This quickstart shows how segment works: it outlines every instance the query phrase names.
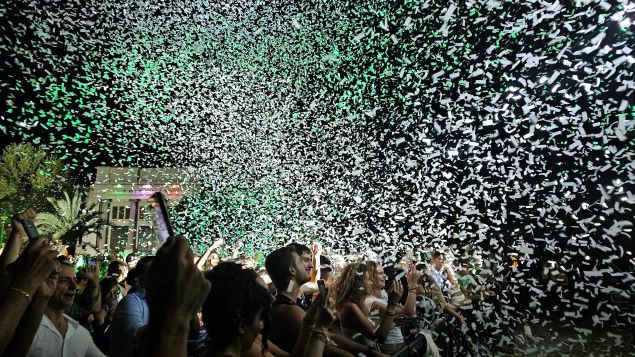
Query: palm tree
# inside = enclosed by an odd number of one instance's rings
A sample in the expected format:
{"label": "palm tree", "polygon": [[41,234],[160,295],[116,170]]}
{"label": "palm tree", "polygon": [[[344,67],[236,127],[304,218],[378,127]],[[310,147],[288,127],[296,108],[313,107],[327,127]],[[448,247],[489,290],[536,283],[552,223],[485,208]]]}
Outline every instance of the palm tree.
{"label": "palm tree", "polygon": [[50,198],[46,198],[53,206],[55,213],[39,213],[36,217],[35,223],[42,234],[50,236],[53,242],[60,242],[68,246],[73,247],[81,243],[83,238],[88,235],[94,233],[101,239],[101,228],[107,225],[106,221],[100,217],[100,213],[96,209],[97,203],[93,204],[88,207],[84,200],[84,196],[76,190],[71,197],[65,191],[63,199],[57,200]]}

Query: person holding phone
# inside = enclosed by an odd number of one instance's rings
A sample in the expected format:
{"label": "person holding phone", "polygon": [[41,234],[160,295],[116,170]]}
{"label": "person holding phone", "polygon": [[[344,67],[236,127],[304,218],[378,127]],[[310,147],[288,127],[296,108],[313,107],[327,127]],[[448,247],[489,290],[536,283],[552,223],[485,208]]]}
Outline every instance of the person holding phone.
{"label": "person holding phone", "polygon": [[[370,317],[375,325],[381,324],[381,317],[385,315],[388,308],[388,293],[383,289],[387,288],[387,277],[381,264],[373,261],[368,261],[365,266],[368,273],[370,288],[370,293],[365,300],[365,305],[370,313]],[[395,313],[399,316],[412,317],[416,312],[416,289],[420,276],[415,266],[411,262],[408,266],[409,269],[406,275],[409,289],[407,297],[404,305],[398,304],[395,307]],[[388,334],[385,343],[380,346],[382,351],[389,354],[397,351],[404,346],[404,338],[400,329],[397,325],[393,325]]]}
{"label": "person holding phone", "polygon": [[45,238],[41,237],[31,240],[22,254],[18,256],[20,240],[27,234],[21,223],[22,219],[35,217],[35,211],[28,210],[12,216],[12,230],[2,255],[0,268],[3,277],[0,289],[0,355],[12,356],[19,355],[6,350],[13,348],[22,348],[24,353],[24,348],[29,346],[38,325],[38,318],[41,319],[43,311],[56,285],[56,274],[62,269],[55,257],[59,254],[49,246]]}
{"label": "person holding phone", "polygon": [[370,349],[378,350],[378,344],[385,343],[390,332],[393,327],[396,308],[403,292],[402,284],[396,279],[389,289],[386,309],[375,322],[371,318],[371,313],[365,302],[371,290],[370,280],[365,263],[351,263],[344,268],[333,287],[332,292],[335,297],[335,307],[340,320],[342,331],[345,335],[365,345]]}
{"label": "person holding phone", "polygon": [[[23,326],[23,331],[32,331],[36,326],[34,336],[14,345],[14,349],[7,355],[32,357],[49,356],[72,356],[95,357],[106,357],[95,344],[88,330],[63,312],[73,304],[77,288],[75,271],[69,260],[65,257],[57,257],[61,269],[56,278],[56,282],[51,284],[48,290],[38,301],[42,308],[39,316],[33,315],[32,320]],[[30,346],[25,341],[31,340]],[[37,326],[33,323],[37,321]]]}
{"label": "person holding phone", "polygon": [[24,236],[27,236],[27,232],[22,222],[25,220],[31,220],[35,219],[36,213],[32,208],[25,211],[14,215],[11,221],[11,230],[8,238],[0,255],[0,266],[5,267],[15,261],[18,257],[20,250],[21,241]]}
{"label": "person holding phone", "polygon": [[[292,247],[283,247],[272,252],[266,257],[265,266],[268,274],[276,288],[277,294],[275,301],[271,309],[271,332],[269,338],[278,346],[287,352],[292,352],[300,340],[299,335],[303,323],[307,323],[305,310],[298,303],[297,298],[300,286],[309,281],[309,270]],[[329,331],[325,333],[334,344],[328,344],[325,348],[325,354],[341,356],[350,353],[354,355],[361,353],[371,356],[382,355],[373,350],[369,351],[367,346],[356,342],[338,332]]]}

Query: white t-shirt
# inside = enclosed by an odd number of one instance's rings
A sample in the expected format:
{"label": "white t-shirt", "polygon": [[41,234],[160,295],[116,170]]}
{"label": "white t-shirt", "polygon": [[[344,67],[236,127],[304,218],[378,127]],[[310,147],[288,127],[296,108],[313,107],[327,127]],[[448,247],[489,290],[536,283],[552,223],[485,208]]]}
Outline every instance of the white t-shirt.
{"label": "white t-shirt", "polygon": [[43,315],[42,320],[31,345],[25,357],[47,357],[52,356],[75,357],[107,357],[96,347],[88,330],[82,326],[76,321],[68,316],[64,315],[68,323],[68,328],[65,337],[62,336],[49,318]]}
{"label": "white t-shirt", "polygon": [[[376,301],[377,302],[387,306],[388,300],[388,295],[383,289],[381,292],[381,298],[374,296],[368,296],[365,300],[365,304],[370,312],[370,319],[374,324],[377,329],[381,322],[379,310],[375,305]],[[389,344],[404,343],[404,339],[400,328],[394,324],[393,324],[387,336],[385,343]]]}

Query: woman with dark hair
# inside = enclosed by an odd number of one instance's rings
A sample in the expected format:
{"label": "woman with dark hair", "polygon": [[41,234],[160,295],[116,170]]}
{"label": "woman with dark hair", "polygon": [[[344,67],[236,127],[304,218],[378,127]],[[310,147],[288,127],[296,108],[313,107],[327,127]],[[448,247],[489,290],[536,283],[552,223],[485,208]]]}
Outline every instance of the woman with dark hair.
{"label": "woman with dark hair", "polygon": [[105,314],[105,318],[111,319],[115,309],[117,301],[119,300],[120,292],[117,281],[118,280],[112,277],[103,278],[100,282],[100,289],[102,306],[102,310]]}
{"label": "woman with dark hair", "polygon": [[365,263],[351,263],[344,268],[333,286],[333,292],[335,296],[335,307],[340,320],[342,331],[345,335],[361,343],[376,349],[378,344],[384,343],[394,323],[395,309],[403,291],[400,281],[395,281],[389,289],[387,306],[376,323],[371,320],[369,310],[365,302],[372,292],[369,277]]}
{"label": "woman with dark hair", "polygon": [[222,262],[206,274],[206,278],[212,283],[212,288],[202,308],[203,320],[209,335],[209,339],[206,356],[239,356],[251,347],[258,334],[262,334],[262,348],[263,354],[267,349],[267,330],[269,323],[269,311],[271,304],[271,299],[267,290],[259,284],[257,274],[251,269],[243,269],[241,265],[231,262]]}
{"label": "woman with dark hair", "polygon": [[93,334],[93,338],[97,347],[103,352],[107,354],[111,339],[110,327],[120,293],[120,289],[116,277],[106,277],[100,281],[101,305],[101,310],[95,314],[93,323],[94,329]]}

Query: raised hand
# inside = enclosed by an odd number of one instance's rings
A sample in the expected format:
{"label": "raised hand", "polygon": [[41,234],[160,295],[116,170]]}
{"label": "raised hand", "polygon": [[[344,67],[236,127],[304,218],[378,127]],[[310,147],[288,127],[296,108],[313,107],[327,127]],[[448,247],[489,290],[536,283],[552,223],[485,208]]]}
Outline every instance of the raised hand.
{"label": "raised hand", "polygon": [[99,281],[100,265],[99,263],[95,263],[97,264],[93,266],[88,264],[85,268],[84,273],[87,279],[93,282],[94,283],[98,284]]}
{"label": "raised hand", "polygon": [[401,297],[403,293],[403,289],[402,285],[400,281],[394,281],[394,282],[388,295],[388,302],[394,304],[398,303],[398,302]]}
{"label": "raised hand", "polygon": [[211,287],[210,283],[197,268],[193,262],[193,253],[189,248],[186,240],[182,238],[176,238],[170,237],[158,251],[152,263],[148,273],[146,292],[148,303],[151,313],[160,318],[175,319],[184,319],[188,322],[195,312],[203,303]]}
{"label": "raised hand", "polygon": [[36,212],[32,209],[25,210],[27,211],[16,214],[12,217],[12,234],[17,236],[21,238],[21,237],[26,236],[25,230],[22,224],[22,220],[27,219],[33,220],[36,216]]}
{"label": "raised hand", "polygon": [[48,300],[52,296],[56,289],[58,277],[59,274],[56,272],[54,272],[41,284],[37,291],[35,295],[36,298],[42,298]]}
{"label": "raised hand", "polygon": [[14,277],[12,285],[23,290],[32,295],[39,289],[41,284],[46,280],[54,273],[58,273],[61,269],[59,262],[55,259],[59,253],[51,248],[43,237],[38,237],[30,242],[25,250],[12,266],[14,273]]}
{"label": "raised hand", "polygon": [[410,287],[415,287],[418,283],[421,276],[416,267],[411,261],[408,265],[409,270],[407,274],[407,279],[409,288]]}
{"label": "raised hand", "polygon": [[324,307],[322,303],[319,303],[320,307],[318,309],[317,317],[315,325],[315,328],[321,330],[328,330],[335,319],[335,316],[332,311],[328,307]]}

